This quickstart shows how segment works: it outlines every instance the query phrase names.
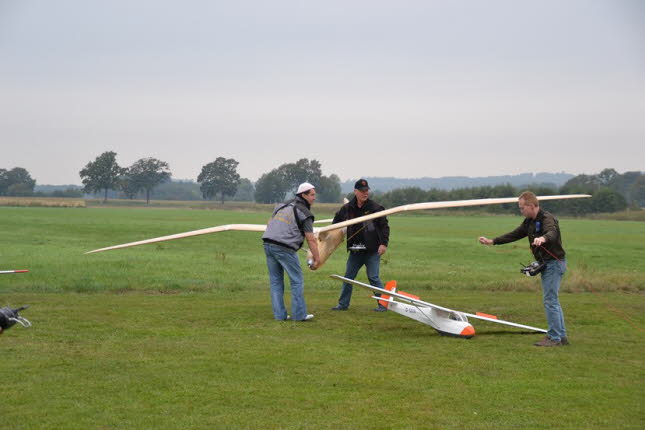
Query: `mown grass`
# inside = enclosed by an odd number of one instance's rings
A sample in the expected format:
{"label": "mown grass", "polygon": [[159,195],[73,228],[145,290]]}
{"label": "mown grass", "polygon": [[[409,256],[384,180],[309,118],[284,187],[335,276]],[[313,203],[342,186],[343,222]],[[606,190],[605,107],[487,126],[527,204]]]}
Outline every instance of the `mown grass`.
{"label": "mown grass", "polygon": [[[319,272],[306,272],[306,294],[309,310],[317,315],[312,323],[274,322],[271,316],[261,244],[258,233],[231,232],[91,255],[82,252],[104,246],[226,223],[265,223],[267,212],[160,209],[92,208],[88,209],[0,208],[0,269],[30,269],[30,274],[0,275],[0,305],[32,305],[22,313],[35,325],[30,329],[15,327],[0,337],[0,379],[5,385],[0,420],[17,428],[113,429],[190,428],[642,428],[645,418],[642,408],[645,271],[643,269],[645,223],[574,219],[560,220],[570,264],[561,298],[572,343],[567,348],[539,349],[531,345],[539,336],[476,321],[477,335],[469,341],[442,337],[428,327],[395,314],[370,313],[373,303],[365,291],[356,291],[351,310],[338,314],[328,309],[335,303],[340,286],[327,275],[344,271],[345,254],[339,250]],[[520,276],[518,263],[530,260],[525,242],[490,248],[476,244],[476,236],[501,234],[519,224],[519,216],[391,216],[392,241],[381,270],[384,279],[398,279],[400,287],[433,302],[466,311],[482,311],[535,326],[545,326],[538,280]]]}

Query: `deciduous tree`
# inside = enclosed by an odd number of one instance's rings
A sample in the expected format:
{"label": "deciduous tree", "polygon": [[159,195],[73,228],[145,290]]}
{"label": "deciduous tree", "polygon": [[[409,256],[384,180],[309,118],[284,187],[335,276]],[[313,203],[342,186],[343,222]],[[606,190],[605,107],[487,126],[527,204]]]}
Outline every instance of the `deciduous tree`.
{"label": "deciduous tree", "polygon": [[626,199],[616,191],[609,188],[604,187],[593,193],[592,199],[593,211],[600,213],[609,213],[621,211],[626,209],[628,205]]}
{"label": "deciduous tree", "polygon": [[278,168],[285,179],[285,183],[288,187],[288,191],[295,192],[300,184],[304,182],[309,182],[318,188],[322,176],[321,163],[316,160],[309,160],[304,158],[292,163],[287,163],[282,165]]}
{"label": "deciduous tree", "polygon": [[32,195],[36,182],[30,175],[26,169],[20,167],[16,167],[10,170],[0,169],[0,195],[10,195],[14,196],[21,195]]}
{"label": "deciduous tree", "polygon": [[129,175],[126,171],[123,175],[119,177],[118,187],[124,194],[128,199],[133,199],[137,195],[141,188]]}
{"label": "deciduous tree", "polygon": [[632,199],[633,205],[641,207],[645,207],[645,176],[641,175],[632,185],[630,188],[630,195]]}
{"label": "deciduous tree", "polygon": [[85,192],[92,193],[97,193],[104,190],[104,202],[107,202],[108,189],[116,189],[118,186],[119,177],[124,173],[124,169],[119,166],[116,161],[116,152],[108,151],[97,157],[94,162],[89,162],[79,173],[83,183]]}
{"label": "deciduous tree", "polygon": [[131,166],[125,172],[126,179],[124,185],[129,188],[129,192],[134,192],[134,194],[140,190],[145,190],[147,204],[149,204],[150,196],[153,189],[160,184],[169,181],[171,176],[168,163],[154,158],[143,158],[138,160]]}
{"label": "deciduous tree", "polygon": [[317,189],[317,200],[322,203],[336,203],[340,202],[342,198],[341,194],[341,190],[340,179],[336,174],[332,174],[329,176],[321,176]]}
{"label": "deciduous tree", "polygon": [[328,177],[322,175],[321,165],[320,161],[303,158],[293,163],[285,163],[267,173],[262,175],[255,185],[255,200],[260,203],[276,203],[284,201],[287,194],[291,193],[295,194],[299,185],[304,182],[308,182],[314,185],[317,191],[318,200],[322,202],[337,202],[341,199],[340,183],[340,179],[334,174]]}
{"label": "deciduous tree", "polygon": [[250,201],[250,202],[254,201],[254,194],[255,188],[252,182],[247,178],[241,178],[235,194],[231,200],[238,201]]}
{"label": "deciduous tree", "polygon": [[283,173],[280,169],[273,169],[273,170],[262,175],[255,184],[255,201],[259,203],[276,203],[283,202],[290,187],[289,186]]}
{"label": "deciduous tree", "polygon": [[236,170],[239,163],[233,159],[227,159],[223,157],[218,157],[215,161],[203,166],[201,172],[196,181],[201,184],[200,189],[205,199],[210,199],[219,193],[222,205],[226,196],[232,196],[236,194],[237,187],[240,182],[240,177]]}

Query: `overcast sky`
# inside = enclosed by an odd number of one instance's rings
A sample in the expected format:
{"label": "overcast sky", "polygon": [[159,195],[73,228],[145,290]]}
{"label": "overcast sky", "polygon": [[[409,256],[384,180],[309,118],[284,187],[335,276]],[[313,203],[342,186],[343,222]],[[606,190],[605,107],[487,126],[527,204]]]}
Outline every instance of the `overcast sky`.
{"label": "overcast sky", "polygon": [[424,177],[501,175],[534,172],[596,173],[609,166],[620,172],[645,169],[645,2],[638,0],[444,0],[209,1],[205,0],[0,0],[0,168],[26,167],[38,184],[80,184],[78,171],[104,151],[116,151],[119,164],[125,167],[146,156],[168,161],[174,178],[195,180],[203,165],[220,156],[237,159],[240,176],[255,180],[278,165],[304,158],[320,160],[325,174],[337,173],[343,181],[364,176]]}

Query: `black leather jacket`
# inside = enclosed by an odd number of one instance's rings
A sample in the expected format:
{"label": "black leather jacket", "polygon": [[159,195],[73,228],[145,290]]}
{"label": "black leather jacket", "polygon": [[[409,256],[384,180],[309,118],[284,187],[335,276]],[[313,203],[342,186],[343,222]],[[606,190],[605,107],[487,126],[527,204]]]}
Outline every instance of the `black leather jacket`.
{"label": "black leather jacket", "polygon": [[[372,253],[377,252],[380,245],[388,245],[390,231],[388,221],[386,217],[380,217],[365,222],[352,225],[347,227],[347,249],[356,244],[363,244],[366,248],[365,252]],[[342,206],[335,216],[332,223],[337,223],[377,212],[384,210],[383,206],[369,199],[365,203],[361,208],[358,207],[356,197],[354,197],[350,202]]]}
{"label": "black leather jacket", "polygon": [[[510,232],[493,239],[493,243],[497,245],[512,242],[523,238],[528,237],[531,250],[536,260],[541,261],[551,260],[555,258],[561,260],[565,258],[565,252],[562,246],[561,237],[558,220],[549,212],[540,209],[535,219],[525,218],[521,225],[514,230]],[[547,240],[542,247],[536,247],[532,245],[533,240],[543,235]]]}

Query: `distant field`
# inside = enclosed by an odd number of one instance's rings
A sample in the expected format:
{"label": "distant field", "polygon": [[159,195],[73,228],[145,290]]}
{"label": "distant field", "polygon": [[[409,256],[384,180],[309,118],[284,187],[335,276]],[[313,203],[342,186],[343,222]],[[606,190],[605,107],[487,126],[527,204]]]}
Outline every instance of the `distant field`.
{"label": "distant field", "polygon": [[[148,203],[144,200],[111,199],[104,203],[101,199],[89,199],[85,201],[88,207],[99,208],[157,208],[180,209],[193,209],[224,210],[228,211],[233,210],[268,212],[276,205],[272,204],[266,204],[251,202],[225,201],[223,204],[218,201],[208,200],[190,201],[160,200],[152,200]],[[329,212],[339,207],[339,204],[333,203],[316,203],[315,206],[318,212]]]}
{"label": "distant field", "polygon": [[[645,278],[645,222],[561,218],[565,247],[569,254],[569,270],[563,285],[562,300],[572,343],[571,347],[542,350],[530,345],[541,337],[476,321],[477,335],[470,341],[441,337],[428,327],[395,314],[370,313],[373,303],[363,291],[356,292],[350,311],[339,315],[328,309],[335,304],[340,286],[327,275],[344,272],[345,252],[340,249],[319,272],[306,271],[306,299],[316,318],[312,323],[281,323],[271,320],[266,271],[259,233],[229,232],[84,256],[84,252],[96,248],[227,223],[265,223],[271,206],[217,209],[97,207],[80,208],[0,207],[0,269],[30,269],[26,274],[0,275],[0,306],[31,304],[23,313],[35,325],[30,329],[15,327],[0,337],[0,377],[6,388],[0,419],[19,429],[50,428],[178,428],[476,428],[480,429],[519,428],[642,428],[645,418],[642,406],[644,396]],[[538,279],[519,275],[520,264],[531,260],[526,241],[499,247],[483,247],[475,242],[479,235],[493,236],[516,227],[521,218],[502,216],[453,216],[418,214],[391,217],[392,237],[381,271],[384,280],[397,279],[400,288],[442,305],[466,311],[481,311],[539,327],[545,327]],[[318,218],[329,217],[336,205],[318,207]]]}
{"label": "distant field", "polygon": [[85,200],[78,198],[63,198],[55,197],[57,198],[41,197],[10,197],[0,196],[0,206],[37,207],[85,207]]}

